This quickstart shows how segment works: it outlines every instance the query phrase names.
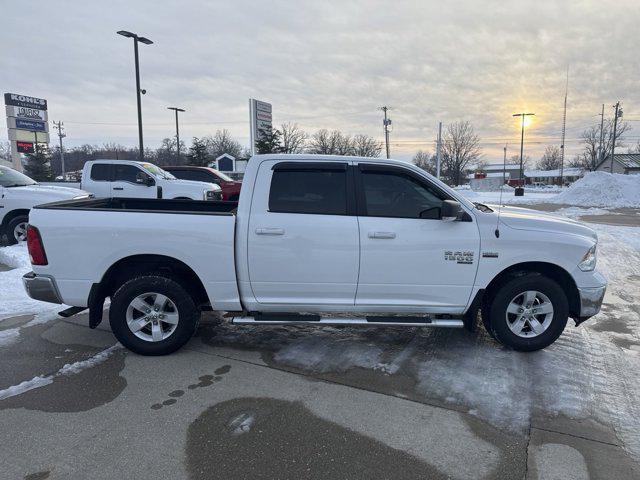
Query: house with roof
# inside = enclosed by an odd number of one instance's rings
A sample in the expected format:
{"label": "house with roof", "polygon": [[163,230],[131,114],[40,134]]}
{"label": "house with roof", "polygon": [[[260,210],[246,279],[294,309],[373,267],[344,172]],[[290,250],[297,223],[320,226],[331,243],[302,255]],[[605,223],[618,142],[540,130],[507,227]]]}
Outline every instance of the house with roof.
{"label": "house with roof", "polygon": [[561,181],[565,186],[568,182],[570,184],[583,177],[585,172],[582,168],[567,167],[561,170],[560,169],[548,170],[525,170],[524,175],[527,184],[538,183],[549,185],[560,185]]}
{"label": "house with roof", "polygon": [[640,153],[627,153],[623,154],[614,154],[613,161],[613,173],[611,167],[611,155],[609,155],[596,167],[595,171],[602,171],[610,173],[629,174],[640,174]]}

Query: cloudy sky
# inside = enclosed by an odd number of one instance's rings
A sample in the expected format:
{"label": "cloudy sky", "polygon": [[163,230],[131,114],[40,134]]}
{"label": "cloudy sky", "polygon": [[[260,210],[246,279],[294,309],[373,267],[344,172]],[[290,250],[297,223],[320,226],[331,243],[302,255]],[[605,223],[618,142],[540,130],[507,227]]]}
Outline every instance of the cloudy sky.
{"label": "cloudy sky", "polygon": [[[107,2],[70,1],[26,2],[2,0],[3,23],[0,33],[0,85],[2,91],[42,97],[49,101],[50,120],[63,120],[67,131],[66,145],[112,142],[136,146],[137,136],[132,41],[116,35],[116,30],[127,29],[154,40],[154,45],[140,47],[142,78],[145,146],[156,147],[163,138],[174,134],[173,116],[166,106],[185,107],[181,123],[181,137],[188,140],[226,127],[241,143],[248,145],[248,99],[252,97],[273,103],[275,123],[295,122],[308,131],[337,128],[351,134],[364,133],[383,139],[380,105],[390,105],[393,124],[391,155],[407,159],[420,149],[433,151],[438,121],[470,120],[480,135],[486,160],[502,158],[502,147],[508,142],[510,156],[519,149],[519,127],[512,114],[523,110],[537,113],[527,134],[526,151],[537,159],[546,144],[559,144],[566,72],[569,67],[569,101],[567,125],[567,155],[579,149],[578,136],[585,127],[598,123],[602,102],[607,116],[612,116],[611,104],[620,99],[632,126],[627,142],[635,144],[640,137],[640,4],[639,0],[553,1],[388,1],[211,1],[111,0]],[[0,140],[7,140],[4,119],[0,123]]]}

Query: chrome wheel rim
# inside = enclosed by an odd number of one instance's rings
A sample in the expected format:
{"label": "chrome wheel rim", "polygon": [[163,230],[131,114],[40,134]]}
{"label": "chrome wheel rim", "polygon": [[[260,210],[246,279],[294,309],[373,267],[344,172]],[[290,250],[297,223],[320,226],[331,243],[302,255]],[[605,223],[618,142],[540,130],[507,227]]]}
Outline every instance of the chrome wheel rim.
{"label": "chrome wheel rim", "polygon": [[515,296],[508,305],[506,313],[506,321],[509,328],[515,335],[524,338],[531,338],[539,336],[547,330],[553,319],[554,310],[553,305],[548,297],[544,294],[538,291],[529,290],[521,293]]}
{"label": "chrome wheel rim", "polygon": [[22,242],[26,241],[27,237],[27,229],[28,223],[26,222],[21,222],[14,227],[14,232],[13,230],[14,237],[17,242]]}
{"label": "chrome wheel rim", "polygon": [[135,336],[145,341],[152,342],[157,342],[165,340],[175,332],[179,321],[179,317],[178,310],[173,301],[164,295],[154,292],[148,292],[137,296],[129,303],[126,313],[126,321],[129,329]]}

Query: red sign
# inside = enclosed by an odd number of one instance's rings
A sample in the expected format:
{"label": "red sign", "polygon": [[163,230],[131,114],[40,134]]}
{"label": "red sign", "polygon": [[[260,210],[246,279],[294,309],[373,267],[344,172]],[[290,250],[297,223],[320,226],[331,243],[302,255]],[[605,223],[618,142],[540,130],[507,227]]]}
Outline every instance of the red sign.
{"label": "red sign", "polygon": [[18,141],[16,142],[17,146],[17,151],[20,153],[34,153],[34,144],[31,142],[24,142]]}

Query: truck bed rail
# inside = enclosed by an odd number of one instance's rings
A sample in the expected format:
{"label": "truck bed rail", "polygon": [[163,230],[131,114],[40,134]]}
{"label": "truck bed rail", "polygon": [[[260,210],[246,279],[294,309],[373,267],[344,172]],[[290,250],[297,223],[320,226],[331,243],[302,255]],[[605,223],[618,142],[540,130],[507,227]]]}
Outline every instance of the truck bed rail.
{"label": "truck bed rail", "polygon": [[39,205],[33,208],[38,209],[73,210],[138,212],[153,213],[192,214],[205,215],[235,215],[238,203],[227,201],[205,201],[182,199],[126,198],[103,198],[101,199],[84,199],[60,201]]}

